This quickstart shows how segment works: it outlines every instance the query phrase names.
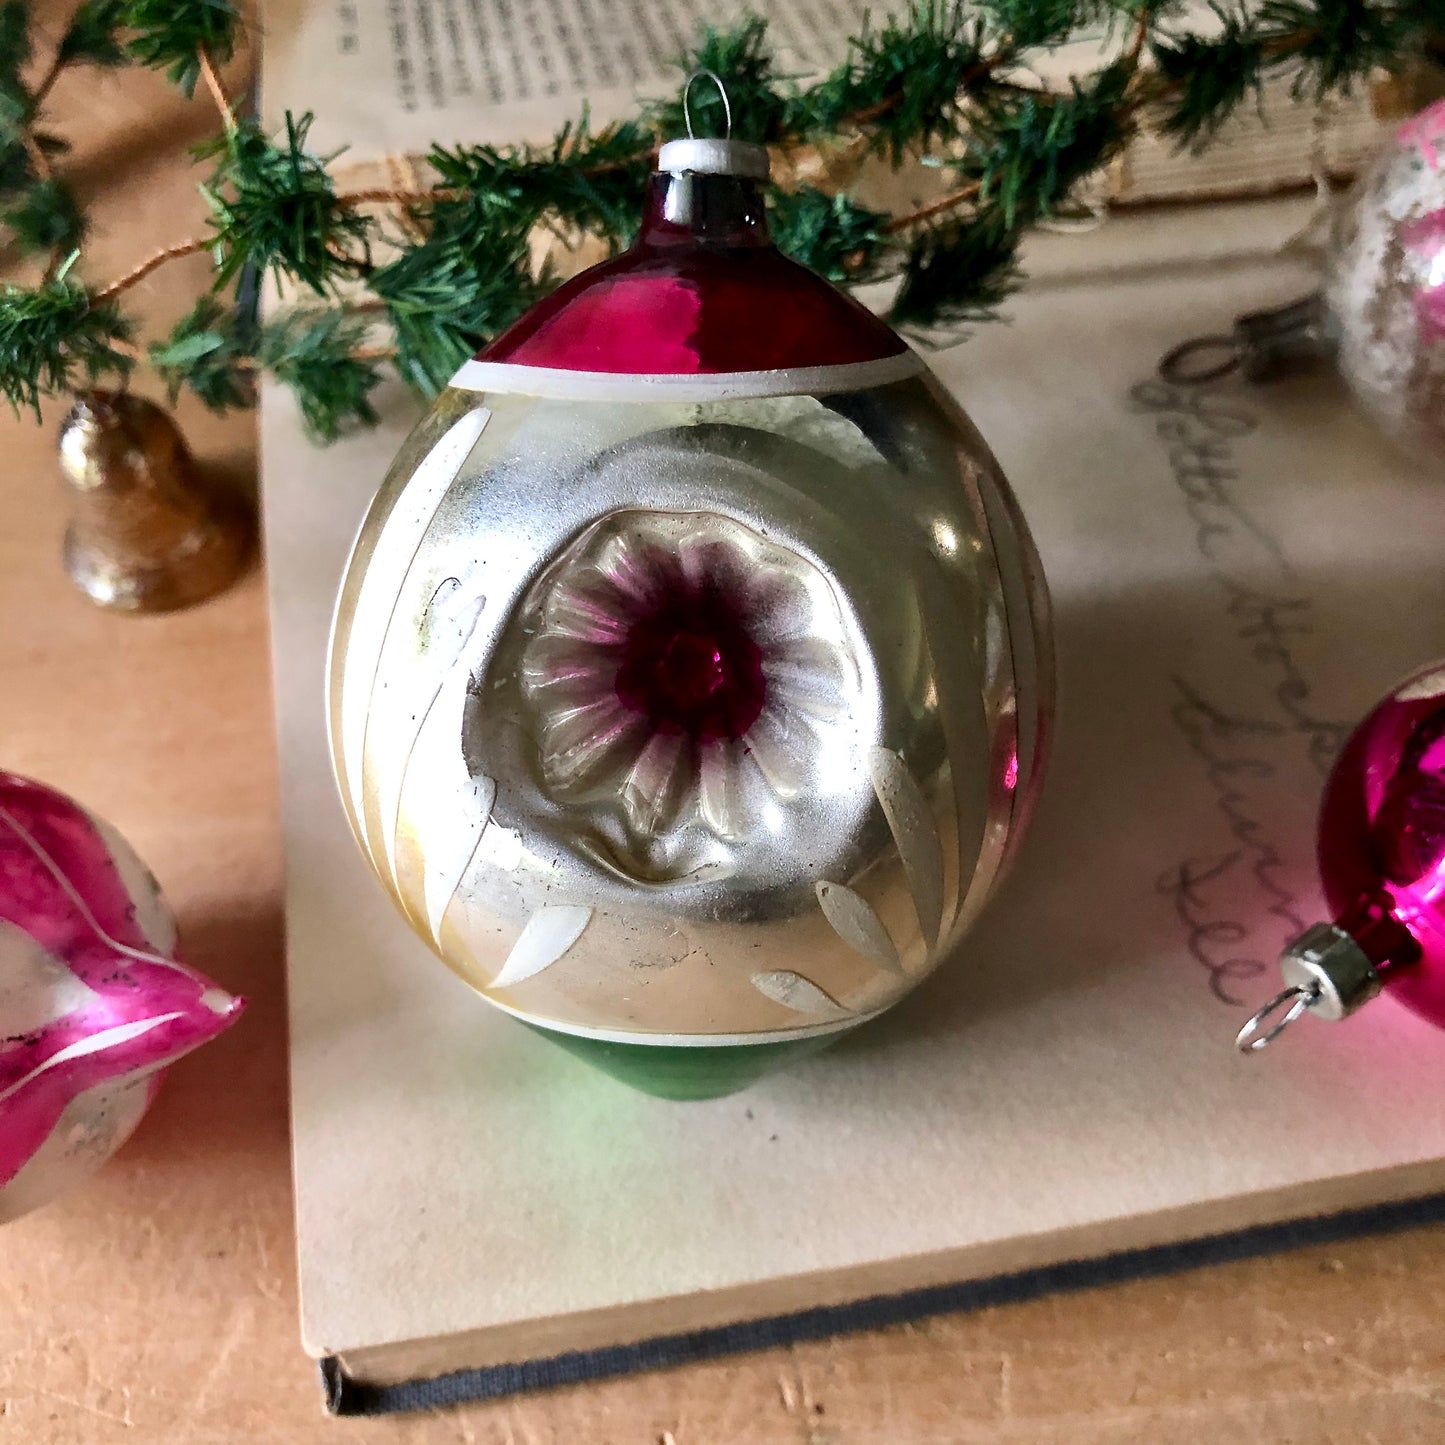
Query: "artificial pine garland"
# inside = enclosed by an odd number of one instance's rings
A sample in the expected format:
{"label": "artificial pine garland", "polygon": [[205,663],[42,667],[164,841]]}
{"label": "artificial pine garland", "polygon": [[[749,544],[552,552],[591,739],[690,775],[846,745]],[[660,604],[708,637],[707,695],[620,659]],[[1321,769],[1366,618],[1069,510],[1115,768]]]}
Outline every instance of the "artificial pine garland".
{"label": "artificial pine garland", "polygon": [[[585,116],[564,126],[549,147],[435,146],[428,158],[436,182],[429,189],[338,192],[324,158],[306,148],[310,115],[289,116],[275,137],[226,97],[215,70],[243,44],[243,17],[231,0],[83,0],[48,64],[38,66],[27,0],[0,3],[0,220],[15,246],[39,258],[45,272],[35,286],[0,286],[0,391],[18,408],[86,384],[123,379],[141,357],[119,298],[169,258],[209,250],[215,286],[145,358],[176,393],[187,388],[217,411],[250,403],[257,371],[266,370],[295,392],[310,432],[320,441],[376,419],[370,398],[389,365],[424,395],[441,387],[459,364],[557,283],[533,258],[529,240],[538,226],[620,247],[630,241],[640,190],[660,141],[683,133],[680,99],[656,104],[635,119],[593,131]],[[890,321],[918,333],[988,318],[1018,279],[1016,252],[1024,230],[1067,209],[1075,186],[1113,158],[1144,124],[1199,147],[1272,76],[1290,75],[1296,96],[1319,101],[1372,75],[1445,57],[1445,0],[1276,0],[1239,10],[1216,6],[1217,31],[1203,36],[1181,26],[1178,3],[1112,0],[917,0],[910,12],[854,38],[842,64],[814,84],[798,84],[776,72],[763,19],[705,34],[679,70],[710,69],[727,85],[737,134],[788,155],[809,148],[854,160],[873,154],[896,166],[925,155],[949,175],[947,193],[914,213],[891,216],[819,186],[770,189],[772,231],[782,250],[844,286],[896,278]],[[203,84],[220,115],[222,133],[204,153],[215,169],[201,189],[210,207],[209,233],[171,245],[109,284],[86,283],[78,273],[86,219],[60,173],[65,143],[45,127],[45,99],[66,68],[130,64],[160,68],[189,97]],[[1030,70],[1042,54],[1101,27],[1123,42],[1117,58],[1059,92],[1042,89]],[[289,305],[263,323],[238,281],[250,270],[272,273]],[[721,100],[698,92],[692,115],[699,134],[722,133]]]}

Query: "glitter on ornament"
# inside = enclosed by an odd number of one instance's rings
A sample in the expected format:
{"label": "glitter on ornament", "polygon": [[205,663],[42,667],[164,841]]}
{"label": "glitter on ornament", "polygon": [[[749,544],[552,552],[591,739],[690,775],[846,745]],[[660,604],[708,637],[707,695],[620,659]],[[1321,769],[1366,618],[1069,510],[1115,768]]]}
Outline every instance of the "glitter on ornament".
{"label": "glitter on ornament", "polygon": [[1363,173],[1339,214],[1330,242],[1323,292],[1336,364],[1360,403],[1388,434],[1413,447],[1438,454],[1445,449],[1445,231],[1445,172],[1439,144],[1445,133],[1445,102],[1438,102],[1401,126]]}
{"label": "glitter on ornament", "polygon": [[1238,316],[1230,334],[1192,338],[1173,348],[1160,362],[1160,375],[1176,385],[1208,384],[1238,370],[1248,382],[1265,382],[1331,363],[1361,406],[1383,432],[1422,459],[1438,463],[1445,458],[1445,168],[1440,147],[1445,135],[1445,101],[1440,101],[1400,127],[1368,165],[1335,214],[1320,291],[1282,306]]}

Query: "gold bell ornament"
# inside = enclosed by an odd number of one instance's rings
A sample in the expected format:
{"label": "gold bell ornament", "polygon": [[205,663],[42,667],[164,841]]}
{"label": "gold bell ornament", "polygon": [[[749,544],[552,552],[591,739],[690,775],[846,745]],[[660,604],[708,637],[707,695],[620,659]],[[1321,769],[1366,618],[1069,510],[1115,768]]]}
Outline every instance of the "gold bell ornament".
{"label": "gold bell ornament", "polygon": [[208,489],[177,426],[163,407],[124,391],[92,390],[80,393],[59,434],[61,472],[74,494],[74,511],[64,539],[64,567],[74,583],[96,604],[126,611],[164,612],[189,606],[215,594],[235,579],[246,557],[251,529],[242,511]]}

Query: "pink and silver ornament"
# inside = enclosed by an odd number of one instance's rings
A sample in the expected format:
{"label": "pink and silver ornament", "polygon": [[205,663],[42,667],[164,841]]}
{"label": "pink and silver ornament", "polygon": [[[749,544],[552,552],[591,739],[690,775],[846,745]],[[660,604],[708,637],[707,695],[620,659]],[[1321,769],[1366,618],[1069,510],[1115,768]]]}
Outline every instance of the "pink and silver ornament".
{"label": "pink and silver ornament", "polygon": [[1328,257],[1323,294],[1337,367],[1360,403],[1387,433],[1418,450],[1445,457],[1445,101],[1439,101],[1399,128],[1361,177],[1336,222]]}
{"label": "pink and silver ornament", "polygon": [[1437,102],[1397,129],[1366,168],[1334,217],[1319,291],[1284,306],[1238,316],[1231,334],[1194,338],[1172,349],[1159,364],[1162,376],[1173,384],[1205,384],[1238,370],[1248,382],[1266,382],[1326,362],[1336,368],[1362,408],[1385,433],[1420,457],[1438,462],[1445,457],[1445,101]]}
{"label": "pink and silver ornament", "polygon": [[768,153],[737,142],[686,140],[663,147],[636,245],[562,287],[460,370],[406,444],[366,518],[341,592],[333,635],[330,699],[334,763],[348,817],[372,867],[419,935],[485,999],[633,1084],[678,1098],[722,1093],[881,1014],[954,953],[1017,844],[1042,772],[1051,688],[1047,608],[1036,558],[1012,494],[983,442],[915,353],[880,320],[772,247],[761,194]]}
{"label": "pink and silver ornament", "polygon": [[0,1222],[19,1217],[80,1182],[124,1143],[149,1107],[165,1066],[224,1031],[244,1004],[178,960],[174,920],[148,870],[116,831],[52,788],[0,771]]}

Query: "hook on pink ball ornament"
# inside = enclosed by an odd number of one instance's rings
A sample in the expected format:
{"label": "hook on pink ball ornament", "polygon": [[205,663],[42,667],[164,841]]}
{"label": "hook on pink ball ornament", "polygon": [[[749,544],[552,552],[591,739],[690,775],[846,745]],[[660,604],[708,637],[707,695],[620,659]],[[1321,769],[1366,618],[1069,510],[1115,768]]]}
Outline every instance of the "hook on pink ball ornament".
{"label": "hook on pink ball ornament", "polygon": [[68,797],[39,783],[0,771],[0,1224],[28,1212],[75,1185],[121,1147],[152,1102],[164,1067],[222,1032],[239,1015],[244,1003],[175,958],[175,923],[151,874],[123,838]]}
{"label": "hook on pink ball ornament", "polygon": [[1384,992],[1439,1027],[1445,1027],[1445,665],[1442,661],[1415,674],[1380,702],[1351,735],[1327,784],[1320,816],[1318,855],[1323,890],[1334,921],[1313,926],[1287,946],[1279,964],[1285,988],[1249,1020],[1236,1038],[1239,1049],[1252,1052],[1264,1047],[1304,1013],[1339,1021]]}

